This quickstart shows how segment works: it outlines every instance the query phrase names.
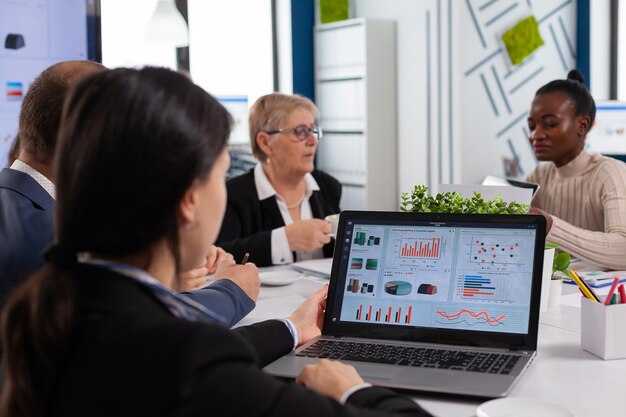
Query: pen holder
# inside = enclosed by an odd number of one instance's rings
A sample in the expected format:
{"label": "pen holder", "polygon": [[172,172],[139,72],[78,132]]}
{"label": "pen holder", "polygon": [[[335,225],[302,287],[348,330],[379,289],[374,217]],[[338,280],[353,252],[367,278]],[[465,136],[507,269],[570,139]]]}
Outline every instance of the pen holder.
{"label": "pen holder", "polygon": [[626,304],[620,304],[606,305],[583,297],[581,301],[581,347],[585,350],[603,359],[615,359],[626,358]]}

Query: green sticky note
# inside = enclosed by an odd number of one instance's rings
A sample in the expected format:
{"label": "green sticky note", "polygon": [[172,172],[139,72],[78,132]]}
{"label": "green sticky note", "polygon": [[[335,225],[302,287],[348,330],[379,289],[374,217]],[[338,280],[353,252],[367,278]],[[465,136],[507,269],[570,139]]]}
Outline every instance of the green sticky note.
{"label": "green sticky note", "polygon": [[327,23],[344,20],[348,19],[349,15],[349,0],[320,0],[320,19],[321,23]]}
{"label": "green sticky note", "polygon": [[504,43],[512,64],[517,65],[521,63],[544,43],[540,33],[538,23],[533,15],[520,21],[515,25],[506,31],[502,36],[502,40]]}

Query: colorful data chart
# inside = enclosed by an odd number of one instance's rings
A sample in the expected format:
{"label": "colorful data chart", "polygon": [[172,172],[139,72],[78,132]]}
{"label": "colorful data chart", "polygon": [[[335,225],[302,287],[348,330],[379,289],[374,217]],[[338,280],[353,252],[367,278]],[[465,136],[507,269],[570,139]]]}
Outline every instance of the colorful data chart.
{"label": "colorful data chart", "polygon": [[22,82],[15,82],[8,81],[6,84],[6,97],[7,101],[20,101],[23,96],[23,86]]}
{"label": "colorful data chart", "polygon": [[[408,324],[411,322],[412,306],[406,307],[404,316],[402,312],[403,310],[401,306],[395,309],[390,306],[388,307],[375,309],[372,305],[370,305],[364,309],[361,303],[356,311],[355,319],[361,321],[374,321],[384,323],[401,323]],[[364,311],[366,315],[363,315]]]}
{"label": "colorful data chart", "polygon": [[362,269],[363,265],[363,258],[351,258],[350,267],[350,269],[357,270],[358,270]]}
{"label": "colorful data chart", "polygon": [[485,240],[480,238],[475,238],[472,240],[471,251],[471,257],[470,261],[475,263],[504,264],[508,264],[519,263],[522,253],[520,243],[513,241],[510,242],[502,241]]}
{"label": "colorful data chart", "polygon": [[355,235],[353,243],[356,245],[362,246],[366,245],[369,246],[376,246],[380,245],[380,237],[372,236],[374,235],[367,236],[366,232],[356,232]]}
{"label": "colorful data chart", "polygon": [[480,324],[492,326],[500,326],[504,325],[503,321],[508,317],[504,314],[497,317],[491,316],[485,311],[476,312],[466,309],[462,309],[462,310],[449,314],[439,310],[435,310],[438,316],[436,321],[442,324],[446,324],[450,325],[455,324],[464,324],[470,326]]}
{"label": "colorful data chart", "polygon": [[437,293],[437,285],[427,284],[424,283],[419,285],[417,292],[419,294],[433,295]]}
{"label": "colorful data chart", "polygon": [[405,238],[403,237],[401,241],[401,248],[400,257],[403,258],[432,259],[439,259],[440,257],[441,238]]}
{"label": "colorful data chart", "polygon": [[378,259],[367,258],[366,263],[365,269],[368,270],[377,270],[378,266]]}
{"label": "colorful data chart", "polygon": [[374,294],[375,286],[371,284],[365,282],[361,283],[359,279],[349,279],[346,289],[347,292],[366,294]]}
{"label": "colorful data chart", "polygon": [[493,298],[495,294],[496,287],[492,285],[491,279],[483,276],[475,275],[465,275],[463,279],[463,286],[462,293],[463,297],[478,297],[482,299],[486,299]]}
{"label": "colorful data chart", "polygon": [[410,294],[412,291],[412,287],[411,283],[404,281],[389,281],[384,284],[384,291],[389,294],[394,295],[401,296]]}

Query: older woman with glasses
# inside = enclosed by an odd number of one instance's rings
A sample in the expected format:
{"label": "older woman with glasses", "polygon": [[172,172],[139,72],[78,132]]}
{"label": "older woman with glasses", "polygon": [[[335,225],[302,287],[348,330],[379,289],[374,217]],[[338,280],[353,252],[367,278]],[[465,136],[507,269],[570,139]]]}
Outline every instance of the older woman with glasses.
{"label": "older woman with glasses", "polygon": [[321,136],[321,129],[315,124],[320,112],[310,100],[302,96],[274,93],[259,98],[251,108],[249,119],[250,140],[255,157],[260,161],[252,171],[227,181],[228,197],[227,209],[217,244],[240,260],[246,252],[250,254],[250,261],[259,266],[265,266],[290,263],[296,261],[332,256],[333,246],[330,235],[331,225],[323,220],[325,216],[339,212],[341,185],[337,180],[325,173],[314,168],[314,159],[317,146]]}

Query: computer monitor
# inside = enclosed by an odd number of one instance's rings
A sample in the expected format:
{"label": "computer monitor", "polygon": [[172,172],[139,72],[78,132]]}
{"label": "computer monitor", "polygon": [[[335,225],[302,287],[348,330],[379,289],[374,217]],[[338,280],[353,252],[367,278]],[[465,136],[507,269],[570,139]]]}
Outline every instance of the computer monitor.
{"label": "computer monitor", "polygon": [[100,0],[14,0],[0,2],[0,95],[0,162],[0,169],[7,165],[7,154],[17,133],[19,112],[23,98],[34,78],[49,66],[57,62],[69,60],[86,60],[101,61],[100,22]]}
{"label": "computer monitor", "polygon": [[586,146],[589,151],[615,157],[622,159],[626,158],[626,102],[610,101],[596,103],[596,109],[597,109],[595,122],[586,139]]}

